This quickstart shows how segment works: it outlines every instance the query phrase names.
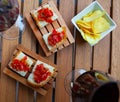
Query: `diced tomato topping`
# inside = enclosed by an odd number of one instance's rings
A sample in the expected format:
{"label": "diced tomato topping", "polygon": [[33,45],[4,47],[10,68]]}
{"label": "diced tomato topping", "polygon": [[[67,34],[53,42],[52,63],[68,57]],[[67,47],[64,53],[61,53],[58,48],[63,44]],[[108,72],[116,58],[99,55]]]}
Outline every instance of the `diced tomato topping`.
{"label": "diced tomato topping", "polygon": [[24,58],[20,60],[16,59],[13,60],[11,64],[12,68],[16,70],[17,71],[25,71],[23,72],[29,71],[30,68],[29,67],[27,63],[26,64],[27,56],[24,57]]}
{"label": "diced tomato topping", "polygon": [[36,66],[34,73],[34,78],[35,82],[40,83],[42,81],[46,80],[48,76],[50,76],[51,73],[50,73],[48,69],[45,68],[43,64],[40,64]]}
{"label": "diced tomato topping", "polygon": [[54,29],[51,35],[49,35],[48,40],[48,42],[50,46],[54,46],[59,42],[64,39],[65,33],[64,31],[60,32],[58,32]]}
{"label": "diced tomato topping", "polygon": [[51,23],[52,21],[51,16],[52,18],[53,14],[52,10],[51,10],[47,8],[43,8],[39,10],[38,13],[38,20],[45,20],[47,22]]}

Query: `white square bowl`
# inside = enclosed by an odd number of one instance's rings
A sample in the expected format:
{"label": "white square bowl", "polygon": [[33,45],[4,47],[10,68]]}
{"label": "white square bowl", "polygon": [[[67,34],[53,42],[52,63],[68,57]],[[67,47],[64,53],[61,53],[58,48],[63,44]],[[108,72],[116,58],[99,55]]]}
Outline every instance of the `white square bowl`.
{"label": "white square bowl", "polygon": [[[73,20],[71,20],[74,25],[81,34],[81,31],[79,27],[77,26],[76,21],[83,18],[84,16],[90,12],[97,10],[105,11],[101,5],[96,1],[93,2],[83,10],[75,16],[71,19]],[[106,12],[104,16],[105,18],[110,24],[110,28],[107,30],[101,33],[101,37],[98,41],[98,42],[97,42],[93,44],[92,44],[88,42],[91,46],[94,46],[96,44],[102,39],[114,29],[116,28],[116,24],[112,19]]]}

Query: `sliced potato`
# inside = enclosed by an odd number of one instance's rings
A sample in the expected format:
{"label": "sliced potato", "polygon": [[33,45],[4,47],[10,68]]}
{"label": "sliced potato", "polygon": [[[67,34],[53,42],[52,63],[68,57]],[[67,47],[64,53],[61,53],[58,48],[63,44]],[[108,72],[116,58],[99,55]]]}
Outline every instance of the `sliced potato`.
{"label": "sliced potato", "polygon": [[94,33],[101,33],[107,30],[108,28],[109,30],[110,25],[104,17],[99,17],[99,18],[93,21],[93,23],[92,28]]}
{"label": "sliced potato", "polygon": [[95,35],[86,33],[84,34],[86,39],[85,40],[89,42],[91,44],[96,44],[99,40],[101,36],[99,35],[101,34]]}
{"label": "sliced potato", "polygon": [[77,20],[77,21],[76,23],[80,29],[82,37],[83,37],[83,39],[87,41],[91,44],[92,44],[92,45],[97,43],[101,37],[101,33],[107,30],[107,28],[108,30],[110,26],[109,22],[102,16],[106,13],[104,12],[99,10],[95,10],[97,11],[91,12],[89,13],[82,18],[83,19]]}
{"label": "sliced potato", "polygon": [[[106,13],[99,10],[97,10],[95,11],[89,16],[87,16],[83,17],[83,21],[88,22],[90,22],[104,15]],[[89,15],[89,14],[88,13],[88,15]]]}
{"label": "sliced potato", "polygon": [[76,23],[80,29],[81,28],[92,29],[91,23],[88,23],[81,20],[78,20]]}

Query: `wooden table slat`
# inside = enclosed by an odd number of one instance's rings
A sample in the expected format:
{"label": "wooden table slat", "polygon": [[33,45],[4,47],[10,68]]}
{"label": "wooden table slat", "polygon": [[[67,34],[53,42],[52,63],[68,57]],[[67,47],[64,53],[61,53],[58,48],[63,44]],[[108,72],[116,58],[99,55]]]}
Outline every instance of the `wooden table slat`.
{"label": "wooden table slat", "polygon": [[[16,92],[15,94],[16,90],[16,81],[13,79],[11,79],[3,73],[3,70],[8,63],[10,56],[11,58],[11,53],[12,53],[14,48],[15,48],[18,43],[18,39],[12,40],[10,40],[2,39],[2,56],[1,71],[1,75],[0,73],[1,77],[1,81],[0,79],[1,83],[0,82],[1,86],[0,84],[1,87],[0,92],[2,92],[2,97],[0,99],[1,102],[9,102],[7,101],[15,102]],[[9,33],[7,34],[12,33],[18,33],[18,28],[17,30],[15,26],[13,26],[13,27],[5,32],[5,33]],[[11,93],[12,91],[12,94],[7,94],[10,93]],[[9,84],[9,88],[8,86]]]}
{"label": "wooden table slat", "polygon": [[[35,44],[36,46],[35,36],[34,38],[33,33],[31,29],[30,29],[28,24],[26,22],[26,27],[24,32],[22,36],[22,44],[28,48],[34,51],[36,51]],[[22,101],[29,102],[33,102],[34,98],[34,91],[31,89],[27,87],[22,84],[19,84],[19,86],[18,93],[19,91],[18,96],[18,102],[24,102]],[[24,1],[23,4],[23,15],[24,17],[26,13],[30,11],[30,10],[34,8],[35,2],[36,1],[38,0],[28,1],[30,0],[21,0]],[[38,5],[38,2],[37,3]],[[21,98],[22,97],[24,98]]]}
{"label": "wooden table slat", "polygon": [[[20,5],[20,13],[24,12],[23,13],[23,17],[27,17],[25,16],[32,10],[43,4],[48,2],[51,3],[52,7],[58,8],[54,11],[59,15],[59,19],[55,21],[50,25],[48,25],[39,31],[38,28],[35,24],[31,24],[33,23],[33,19],[30,18],[30,22],[28,23],[25,19],[26,23],[26,27],[23,36],[22,34],[22,39],[11,40],[3,39],[2,37],[2,58],[0,76],[0,91],[1,93],[0,102],[79,102],[79,99],[75,99],[71,100],[72,97],[69,96],[66,91],[64,85],[64,81],[66,76],[71,70],[79,68],[84,68],[87,70],[96,69],[94,70],[99,70],[105,72],[109,72],[112,77],[116,80],[120,80],[120,73],[119,75],[120,69],[119,67],[120,65],[119,61],[120,57],[120,43],[119,38],[120,38],[119,34],[120,26],[120,16],[119,18],[120,10],[120,0],[103,0],[97,0],[103,7],[107,12],[113,19],[117,24],[117,26],[115,30],[114,30],[103,39],[97,44],[93,47],[92,47],[85,41],[83,39],[81,35],[74,27],[71,21],[72,18],[86,7],[95,0],[43,0],[18,0]],[[11,55],[18,44],[19,40],[21,40],[21,43],[27,48],[40,55],[44,56],[44,58],[55,64],[59,65],[58,69],[59,73],[55,81],[53,77],[44,87],[41,87],[45,90],[49,88],[50,88],[45,96],[43,96],[36,91],[34,91],[30,88],[22,84],[17,82],[13,79],[3,73],[4,68],[6,67],[11,57]],[[49,32],[62,26],[66,26],[67,25],[67,29],[69,34],[71,34],[64,44],[57,49],[57,50],[52,53],[47,53],[47,56],[45,56],[44,52],[48,52],[47,46],[45,45],[43,40],[41,39],[43,35]],[[14,29],[14,25],[12,28],[5,32],[6,33],[18,33],[18,29]],[[36,38],[35,33],[42,36],[37,36],[40,40],[39,42]],[[75,38],[75,42],[73,45],[69,45],[74,42],[73,36],[77,38]],[[58,13],[57,9],[60,9]],[[21,1],[24,3],[22,5]],[[39,45],[40,42],[42,46]],[[58,73],[56,72],[55,76]],[[8,70],[8,72],[10,71],[12,70]]]}
{"label": "wooden table slat", "polygon": [[[111,34],[108,35],[97,44],[96,44],[94,48],[94,51],[93,60],[94,58],[93,63],[93,69],[100,70],[106,72],[108,72],[110,67],[110,59],[109,61],[111,54],[110,56],[111,53],[110,52],[111,44],[110,46],[111,40]],[[108,1],[103,2],[102,0],[98,0],[98,1],[103,7],[108,14],[112,13],[110,11],[111,7],[110,9],[111,5],[111,1],[110,0]]]}
{"label": "wooden table slat", "polygon": [[[72,58],[71,60],[72,56],[72,46],[67,47],[66,49],[64,49],[57,53],[57,64],[62,66],[60,67],[62,68],[59,68],[60,73],[58,75],[56,79],[56,83],[55,94],[55,102],[70,102],[70,97],[67,93],[64,86],[64,81],[65,77],[69,71],[70,72],[72,69]],[[69,1],[68,3],[68,0],[60,0],[59,11],[61,13],[62,17],[65,21],[66,22],[71,22],[71,19],[74,15],[74,4],[72,2],[74,1],[70,0]],[[71,25],[70,23],[69,28],[71,28],[72,30],[73,26],[72,23]],[[68,9],[65,8],[67,7]],[[68,15],[70,16],[65,16]],[[72,3],[69,3],[70,2]],[[63,97],[65,98],[62,98]]]}

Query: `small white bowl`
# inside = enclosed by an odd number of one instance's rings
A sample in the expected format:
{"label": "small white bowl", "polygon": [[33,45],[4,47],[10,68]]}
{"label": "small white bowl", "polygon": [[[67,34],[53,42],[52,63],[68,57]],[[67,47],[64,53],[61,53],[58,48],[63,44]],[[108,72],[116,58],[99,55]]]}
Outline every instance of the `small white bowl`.
{"label": "small white bowl", "polygon": [[[79,13],[74,17],[71,19],[73,20],[71,20],[74,25],[78,30],[81,34],[81,31],[79,27],[77,26],[76,21],[83,18],[83,16],[84,16],[90,12],[97,10],[105,11],[101,5],[96,1],[93,2],[87,7]],[[91,46],[94,46],[96,44],[102,39],[114,29],[116,28],[116,24],[112,19],[106,12],[104,16],[106,19],[110,24],[110,28],[102,33],[101,32],[101,37],[98,42],[95,43],[95,44],[91,44],[88,42]]]}

